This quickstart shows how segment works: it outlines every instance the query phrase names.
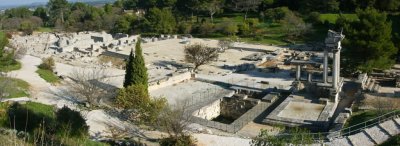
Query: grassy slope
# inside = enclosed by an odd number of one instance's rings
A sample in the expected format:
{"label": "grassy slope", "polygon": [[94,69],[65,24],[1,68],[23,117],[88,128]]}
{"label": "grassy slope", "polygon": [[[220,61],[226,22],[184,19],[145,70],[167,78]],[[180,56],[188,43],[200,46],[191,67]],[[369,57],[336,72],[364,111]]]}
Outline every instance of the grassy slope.
{"label": "grassy slope", "polygon": [[[323,22],[327,21],[332,24],[335,24],[337,19],[341,16],[339,14],[335,14],[329,13],[327,14],[321,14],[320,17],[320,21]],[[357,19],[357,15],[355,14],[341,14],[346,18],[351,20],[355,20]]]}
{"label": "grassy slope", "polygon": [[50,83],[56,83],[60,80],[59,79],[52,71],[41,69],[39,69],[35,72],[39,74],[39,76],[45,80]]}
{"label": "grassy slope", "polygon": [[10,83],[8,84],[10,85],[7,90],[9,91],[9,98],[27,97],[29,96],[29,93],[28,93],[30,86],[27,82],[20,79],[12,78],[10,78],[0,77],[0,82],[6,80],[11,80],[6,82]]}

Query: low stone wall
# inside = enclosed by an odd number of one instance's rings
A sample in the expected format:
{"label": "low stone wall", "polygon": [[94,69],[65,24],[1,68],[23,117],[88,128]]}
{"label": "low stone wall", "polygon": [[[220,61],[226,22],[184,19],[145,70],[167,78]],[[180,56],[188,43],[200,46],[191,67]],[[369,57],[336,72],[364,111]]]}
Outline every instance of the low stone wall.
{"label": "low stone wall", "polygon": [[259,103],[259,104],[252,108],[233,122],[234,123],[228,124],[226,124],[201,118],[199,117],[193,116],[192,121],[192,122],[200,124],[204,126],[205,126],[221,130],[232,133],[236,133],[237,132],[250,122],[256,119],[257,115],[258,116],[266,110],[267,110],[271,103],[263,102]]}
{"label": "low stone wall", "polygon": [[193,116],[209,120],[211,120],[217,117],[221,114],[221,103],[222,99],[219,99],[209,105],[206,106],[193,112]]}
{"label": "low stone wall", "polygon": [[175,73],[170,77],[168,77],[149,83],[149,89],[150,91],[165,87],[185,81],[191,79],[191,72],[185,72],[183,73]]}

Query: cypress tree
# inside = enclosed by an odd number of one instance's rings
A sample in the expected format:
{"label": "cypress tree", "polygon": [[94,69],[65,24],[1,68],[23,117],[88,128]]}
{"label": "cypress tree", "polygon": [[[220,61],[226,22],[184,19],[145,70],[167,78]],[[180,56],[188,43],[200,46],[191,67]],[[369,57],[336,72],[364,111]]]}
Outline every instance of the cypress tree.
{"label": "cypress tree", "polygon": [[142,52],[141,43],[140,38],[136,44],[135,51],[135,53],[134,54],[132,49],[131,52],[129,56],[129,60],[127,61],[125,78],[124,85],[125,88],[130,86],[133,85],[141,85],[145,86],[146,92],[148,88],[148,78],[147,69],[145,65],[144,58],[142,54]]}
{"label": "cypress tree", "polygon": [[132,80],[133,84],[138,85],[144,85],[147,92],[148,86],[148,80],[147,67],[146,69],[144,58],[142,54],[141,42],[139,38],[135,48],[135,55],[133,63],[133,67],[134,67],[133,71]]}
{"label": "cypress tree", "polygon": [[126,71],[124,83],[123,85],[125,88],[131,85],[132,85],[133,81],[133,73],[134,65],[133,61],[134,63],[134,57],[135,59],[133,52],[133,48],[130,53],[129,57],[126,63]]}

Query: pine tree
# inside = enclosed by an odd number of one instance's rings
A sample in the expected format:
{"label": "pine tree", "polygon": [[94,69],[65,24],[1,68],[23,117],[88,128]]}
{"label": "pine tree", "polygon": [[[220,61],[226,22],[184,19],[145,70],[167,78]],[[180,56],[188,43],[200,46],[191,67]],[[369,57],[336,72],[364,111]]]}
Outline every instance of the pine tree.
{"label": "pine tree", "polygon": [[133,63],[134,67],[133,71],[132,80],[133,84],[138,85],[144,85],[146,88],[147,91],[148,87],[148,80],[147,67],[146,69],[144,58],[142,54],[141,42],[139,38],[138,40],[139,40],[136,45],[135,50],[135,57]]}
{"label": "pine tree", "polygon": [[132,85],[133,75],[132,77],[133,73],[134,65],[133,63],[134,59],[135,58],[133,52],[133,48],[130,53],[129,57],[126,64],[125,78],[123,86],[126,88],[127,87],[131,85]]}
{"label": "pine tree", "polygon": [[364,10],[357,10],[357,15],[359,19],[355,21],[343,21],[344,34],[347,36],[343,43],[343,64],[345,71],[351,73],[359,70],[363,72],[371,72],[373,68],[383,69],[390,68],[395,61],[395,56],[398,50],[394,45],[392,39],[392,27],[391,23],[387,18],[387,13],[381,13],[374,9],[369,8]]}

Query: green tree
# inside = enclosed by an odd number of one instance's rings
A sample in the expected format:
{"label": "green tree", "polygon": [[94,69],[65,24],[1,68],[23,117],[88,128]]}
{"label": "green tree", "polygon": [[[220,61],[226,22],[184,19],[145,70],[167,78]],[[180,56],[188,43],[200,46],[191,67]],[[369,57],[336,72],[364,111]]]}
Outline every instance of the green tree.
{"label": "green tree", "polygon": [[126,67],[126,72],[124,84],[124,87],[128,87],[134,85],[142,85],[146,87],[146,91],[149,91],[147,90],[148,86],[148,80],[147,67],[146,69],[144,58],[142,54],[142,52],[141,43],[140,38],[136,44],[135,51],[134,55],[131,51]]}
{"label": "green tree", "polygon": [[146,15],[146,21],[144,29],[150,32],[156,33],[169,34],[174,33],[176,28],[176,23],[175,18],[172,13],[170,9],[165,9],[167,8],[161,9],[157,8],[153,8],[149,10],[149,11]]}
{"label": "green tree", "polygon": [[48,4],[47,5],[49,9],[50,19],[51,17],[53,25],[55,24],[57,20],[60,20],[62,25],[64,24],[64,20],[66,17],[67,12],[68,10],[69,4],[67,0],[49,0]]}
{"label": "green tree", "polygon": [[20,8],[15,8],[9,9],[4,12],[5,16],[7,16],[9,18],[26,18],[31,17],[33,13],[27,8],[25,7],[18,7]]}
{"label": "green tree", "polygon": [[132,33],[132,32],[135,22],[137,19],[135,16],[127,14],[124,15],[118,19],[116,21],[114,27],[112,31],[115,33],[125,33],[129,34]]}
{"label": "green tree", "polygon": [[47,22],[49,18],[48,19],[47,10],[43,7],[40,7],[36,8],[33,14],[33,15],[38,17],[40,18],[45,22]]}
{"label": "green tree", "polygon": [[133,62],[135,57],[133,53],[133,48],[130,53],[129,57],[126,64],[125,77],[123,86],[126,88],[131,85],[132,85],[133,81],[133,72],[134,66]]}
{"label": "green tree", "polygon": [[398,50],[394,45],[392,39],[392,29],[391,22],[387,20],[387,16],[386,13],[379,13],[376,9],[369,8],[365,10],[357,10],[357,15],[359,19],[355,21],[348,21],[338,20],[342,25],[347,38],[343,41],[344,63],[343,63],[346,73],[352,73],[358,70],[365,72],[371,72],[373,68],[377,68],[382,69],[389,68],[395,61],[395,56]]}

